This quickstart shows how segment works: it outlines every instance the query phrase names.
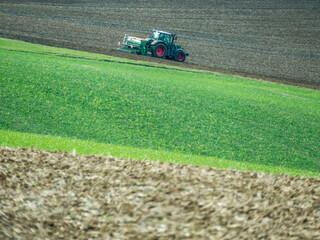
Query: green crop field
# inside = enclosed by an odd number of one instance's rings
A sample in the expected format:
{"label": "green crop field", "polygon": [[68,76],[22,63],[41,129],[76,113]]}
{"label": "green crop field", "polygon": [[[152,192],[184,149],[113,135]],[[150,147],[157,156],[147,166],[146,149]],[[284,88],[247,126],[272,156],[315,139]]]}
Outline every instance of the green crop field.
{"label": "green crop field", "polygon": [[80,153],[111,154],[125,157],[177,162],[238,169],[302,175],[320,177],[320,91],[284,85],[235,76],[181,68],[151,63],[139,62],[101,55],[37,45],[0,38],[0,141],[1,145],[32,147],[47,149],[69,150],[75,148]]}

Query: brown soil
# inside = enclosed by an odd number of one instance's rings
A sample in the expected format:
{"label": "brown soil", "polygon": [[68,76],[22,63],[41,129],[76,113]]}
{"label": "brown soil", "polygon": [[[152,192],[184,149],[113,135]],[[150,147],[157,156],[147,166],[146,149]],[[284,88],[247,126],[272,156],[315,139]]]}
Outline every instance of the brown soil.
{"label": "brown soil", "polygon": [[[170,64],[236,74],[318,89],[320,88],[320,1],[316,0],[302,1],[251,0],[245,1],[232,0],[228,1],[222,0],[179,0],[175,1],[141,0],[137,1],[113,0],[62,0],[58,1],[40,0],[0,0],[0,36],[48,45],[88,51],[148,61],[162,62]],[[142,37],[148,36],[153,28],[174,32],[179,36],[179,41],[187,50],[190,54],[186,63],[182,64],[167,60],[159,60],[152,58],[130,54],[120,53],[116,51],[118,41],[122,40],[125,33]]]}
{"label": "brown soil", "polygon": [[107,239],[237,239],[320,239],[320,180],[308,178],[297,178],[283,175],[279,176],[260,173],[245,172],[136,160],[125,160],[112,157],[90,156],[82,156],[61,152],[53,152],[16,148],[0,147],[0,239],[88,239],[92,238]]}

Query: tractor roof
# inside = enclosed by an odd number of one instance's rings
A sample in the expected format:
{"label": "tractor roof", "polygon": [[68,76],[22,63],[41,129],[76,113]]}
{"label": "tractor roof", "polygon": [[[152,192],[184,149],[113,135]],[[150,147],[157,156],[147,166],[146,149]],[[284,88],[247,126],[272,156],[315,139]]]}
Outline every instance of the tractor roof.
{"label": "tractor roof", "polygon": [[159,30],[153,30],[153,32],[157,32],[171,35],[171,33],[165,31]]}

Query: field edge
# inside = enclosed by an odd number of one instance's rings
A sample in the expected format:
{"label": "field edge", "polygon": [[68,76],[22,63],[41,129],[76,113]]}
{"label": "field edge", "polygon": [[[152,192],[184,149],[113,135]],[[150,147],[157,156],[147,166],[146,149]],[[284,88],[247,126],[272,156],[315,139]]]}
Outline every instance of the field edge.
{"label": "field edge", "polygon": [[220,76],[224,77],[242,79],[248,81],[257,81],[272,85],[282,85],[288,87],[302,88],[309,90],[320,90],[317,88],[312,88],[291,84],[286,83],[288,82],[282,82],[272,81],[266,80],[260,77],[247,76],[242,74],[234,74],[226,72],[220,72],[212,70],[198,69],[187,67],[176,66],[168,64],[162,63],[144,61],[121,57],[98,53],[88,52],[82,50],[78,50],[66,48],[49,46],[45,45],[22,41],[22,40],[11,39],[0,36],[0,50],[5,50],[22,52],[26,52],[38,54],[43,54],[54,55],[60,57],[76,58],[83,59],[99,61],[112,62],[125,64],[129,64],[146,67],[157,68],[195,73],[207,74],[216,76]]}
{"label": "field edge", "polygon": [[228,169],[240,171],[259,172],[263,172],[268,174],[283,175],[283,174],[293,176],[315,178],[320,179],[320,173],[282,167],[269,166],[245,162],[240,162],[212,157],[193,155],[189,155],[177,152],[173,152],[162,150],[143,149],[126,146],[122,146],[78,139],[73,139],[54,136],[17,132],[0,129],[0,146],[27,148],[42,150],[67,152],[82,155],[92,155],[111,156],[118,157],[122,159],[133,159],[163,162],[166,162],[176,164],[185,164],[203,167],[210,167],[222,169]]}

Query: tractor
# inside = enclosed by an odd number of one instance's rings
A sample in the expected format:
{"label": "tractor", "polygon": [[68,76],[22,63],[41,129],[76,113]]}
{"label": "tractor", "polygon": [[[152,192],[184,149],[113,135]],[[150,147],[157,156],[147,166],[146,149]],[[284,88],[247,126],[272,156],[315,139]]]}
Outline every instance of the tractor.
{"label": "tractor", "polygon": [[174,60],[180,62],[184,62],[189,54],[179,45],[175,42],[177,39],[177,35],[173,34],[163,31],[157,30],[153,30],[153,35],[149,38],[143,38],[133,37],[126,34],[124,38],[122,43],[118,43],[119,47],[117,50],[125,52],[134,53],[142,55],[152,56],[158,58],[166,58]]}

